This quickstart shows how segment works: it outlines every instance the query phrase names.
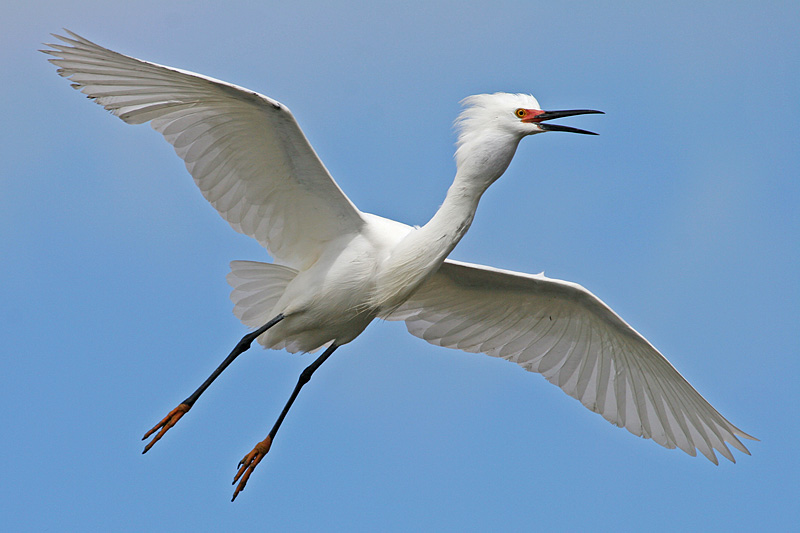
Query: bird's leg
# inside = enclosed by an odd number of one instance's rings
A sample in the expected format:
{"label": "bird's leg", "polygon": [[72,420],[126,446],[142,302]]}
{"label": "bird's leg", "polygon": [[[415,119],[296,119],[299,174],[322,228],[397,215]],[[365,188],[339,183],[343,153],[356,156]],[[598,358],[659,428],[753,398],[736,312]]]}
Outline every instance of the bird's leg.
{"label": "bird's leg", "polygon": [[238,481],[240,481],[234,493],[231,501],[234,501],[238,494],[243,490],[250,476],[257,465],[269,451],[273,440],[286,415],[296,398],[301,388],[308,382],[315,371],[334,351],[339,346],[334,343],[329,346],[319,357],[300,374],[297,384],[290,397],[274,425],[265,439],[257,444],[252,451],[245,456],[239,463],[237,473],[233,481],[233,485]]}
{"label": "bird's leg", "polygon": [[177,422],[192,406],[218,376],[232,363],[234,359],[247,350],[255,339],[284,318],[283,313],[278,315],[258,329],[244,336],[227,357],[196,391],[170,412],[157,424],[144,435],[142,439],[145,440],[158,431],[154,438],[147,444],[142,453],[146,453],[156,442],[160,440],[169,429],[174,426]]}

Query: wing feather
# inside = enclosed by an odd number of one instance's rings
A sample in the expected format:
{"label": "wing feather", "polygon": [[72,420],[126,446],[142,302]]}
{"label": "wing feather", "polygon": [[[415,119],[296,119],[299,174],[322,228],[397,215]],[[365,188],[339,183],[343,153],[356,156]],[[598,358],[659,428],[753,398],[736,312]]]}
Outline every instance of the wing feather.
{"label": "wing feather", "polygon": [[754,439],[731,424],[696,391],[653,346],[596,297],[577,284],[448,260],[410,299],[387,318],[405,321],[410,332],[436,345],[484,353],[513,361],[527,370],[540,373],[548,380],[612,423],[669,448],[677,447],[693,456],[699,451],[714,463],[718,462],[715,451],[734,462],[728,444],[749,455],[739,438]]}
{"label": "wing feather", "polygon": [[276,101],[247,89],[189,72],[135,59],[106,49],[68,31],[69,37],[55,36],[62,41],[44,52],[55,57],[49,60],[59,67],[59,74],[71,80],[72,85],[129,124],[149,123],[174,147],[205,197],[236,230],[257,239],[277,261],[297,269],[307,268],[319,257],[326,243],[339,236],[358,232],[364,224],[363,216],[336,184],[310,145],[288,108]]}

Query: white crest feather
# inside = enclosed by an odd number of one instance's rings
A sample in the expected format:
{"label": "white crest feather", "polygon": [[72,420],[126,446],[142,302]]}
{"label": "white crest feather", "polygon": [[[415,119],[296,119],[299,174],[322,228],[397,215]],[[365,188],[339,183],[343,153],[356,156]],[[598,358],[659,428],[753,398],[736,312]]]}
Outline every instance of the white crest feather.
{"label": "white crest feather", "polygon": [[519,93],[499,93],[474,95],[464,98],[460,103],[464,108],[455,121],[454,125],[458,133],[457,147],[460,147],[469,141],[471,137],[507,119],[509,111],[517,108],[540,109],[538,101],[531,95]]}

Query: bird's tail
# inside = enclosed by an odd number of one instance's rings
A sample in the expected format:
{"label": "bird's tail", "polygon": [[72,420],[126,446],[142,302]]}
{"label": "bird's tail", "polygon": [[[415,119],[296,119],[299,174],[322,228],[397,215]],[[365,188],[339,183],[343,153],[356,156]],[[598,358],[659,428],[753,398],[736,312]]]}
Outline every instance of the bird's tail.
{"label": "bird's tail", "polygon": [[296,270],[280,265],[249,261],[233,261],[230,263],[231,271],[225,279],[233,289],[230,296],[234,304],[233,312],[245,325],[254,328],[260,327],[274,317],[277,313],[275,307],[289,282],[293,280],[297,274]]}

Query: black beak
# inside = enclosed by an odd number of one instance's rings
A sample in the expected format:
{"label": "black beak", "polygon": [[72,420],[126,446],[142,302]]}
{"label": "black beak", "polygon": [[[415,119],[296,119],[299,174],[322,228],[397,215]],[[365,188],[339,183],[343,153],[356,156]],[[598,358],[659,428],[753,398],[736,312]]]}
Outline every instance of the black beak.
{"label": "black beak", "polygon": [[604,112],[596,110],[560,110],[556,111],[546,111],[543,113],[536,116],[532,121],[540,124],[539,125],[544,131],[557,131],[568,132],[592,135],[597,135],[597,133],[572,127],[553,124],[544,124],[543,121],[578,115],[591,114],[604,114]]}

